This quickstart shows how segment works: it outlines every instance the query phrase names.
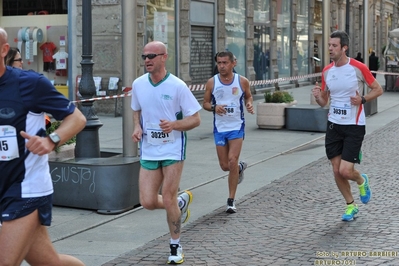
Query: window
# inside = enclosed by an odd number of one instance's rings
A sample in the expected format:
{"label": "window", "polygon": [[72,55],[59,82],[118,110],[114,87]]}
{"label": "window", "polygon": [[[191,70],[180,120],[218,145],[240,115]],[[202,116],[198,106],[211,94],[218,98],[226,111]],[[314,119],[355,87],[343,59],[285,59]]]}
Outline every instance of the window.
{"label": "window", "polygon": [[154,0],[152,1],[147,1],[146,12],[147,24],[146,39],[146,43],[153,41],[160,41],[167,45],[168,59],[166,65],[167,70],[173,74],[176,74],[176,62],[177,58],[176,51],[176,36],[175,31],[176,27],[175,22],[175,7],[174,3],[171,7],[166,4],[172,5],[172,1],[165,2],[165,1]]}
{"label": "window", "polygon": [[67,4],[68,0],[3,0],[3,16],[11,16],[34,15],[42,15],[63,14],[68,14]]}
{"label": "window", "polygon": [[[233,1],[229,0],[229,7],[226,8],[225,24],[226,30],[226,45],[225,49],[231,52],[236,56],[237,60],[237,64],[235,70],[241,75],[246,75],[246,39],[245,35],[246,31],[246,17],[245,0],[235,0]],[[233,8],[230,8],[230,2],[234,6]]]}

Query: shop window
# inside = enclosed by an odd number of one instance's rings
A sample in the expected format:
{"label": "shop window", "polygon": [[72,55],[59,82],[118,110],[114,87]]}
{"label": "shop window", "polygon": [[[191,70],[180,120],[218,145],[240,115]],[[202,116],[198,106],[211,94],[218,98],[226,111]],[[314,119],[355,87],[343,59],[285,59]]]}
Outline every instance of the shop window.
{"label": "shop window", "polygon": [[35,15],[42,15],[63,14],[68,14],[68,0],[2,0],[3,12],[3,16],[12,16]]}
{"label": "shop window", "polygon": [[238,9],[239,7],[239,1],[237,0],[228,0],[228,8],[234,9]]}
{"label": "shop window", "polygon": [[175,31],[176,27],[175,20],[175,9],[174,1],[168,1],[153,0],[147,1],[146,10],[146,25],[146,43],[153,41],[160,41],[167,45],[168,59],[166,63],[166,67],[171,74],[176,74],[176,62],[177,58],[176,49],[176,35]]}

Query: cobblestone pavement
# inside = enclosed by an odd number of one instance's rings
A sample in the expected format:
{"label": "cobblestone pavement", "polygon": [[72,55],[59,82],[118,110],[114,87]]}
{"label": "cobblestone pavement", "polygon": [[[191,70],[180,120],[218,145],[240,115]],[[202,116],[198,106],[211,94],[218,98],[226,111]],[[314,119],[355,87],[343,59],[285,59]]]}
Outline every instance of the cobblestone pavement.
{"label": "cobblestone pavement", "polygon": [[[237,204],[237,214],[226,214],[223,207],[183,227],[181,241],[185,255],[185,265],[324,265],[399,265],[399,235],[398,168],[399,118],[384,127],[366,136],[363,146],[363,163],[356,168],[369,175],[373,196],[369,204],[363,205],[358,198],[359,192],[354,183],[351,188],[359,207],[358,218],[352,222],[342,222],[340,218],[345,209],[345,203],[334,182],[330,162],[324,157],[244,197]],[[102,265],[106,266],[147,265],[165,265],[169,250],[168,243],[170,235],[165,235]],[[250,182],[250,177],[247,177],[245,182]]]}

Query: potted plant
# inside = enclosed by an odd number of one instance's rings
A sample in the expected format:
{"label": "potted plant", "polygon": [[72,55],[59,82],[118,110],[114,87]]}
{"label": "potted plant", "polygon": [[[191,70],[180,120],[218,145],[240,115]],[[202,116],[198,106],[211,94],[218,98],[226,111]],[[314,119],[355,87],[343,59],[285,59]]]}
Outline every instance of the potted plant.
{"label": "potted plant", "polygon": [[[69,140],[65,142],[65,143],[58,147],[48,155],[50,160],[57,159],[67,159],[74,158],[74,154],[76,139],[76,135]],[[48,136],[50,134],[53,132],[60,126],[61,122],[59,121],[55,121],[50,123],[52,124],[46,128],[46,132]]]}
{"label": "potted plant", "polygon": [[259,128],[264,129],[282,129],[285,125],[285,108],[292,105],[297,104],[292,95],[292,94],[287,91],[275,91],[273,92],[265,92],[264,96],[265,102],[259,102],[257,106],[257,124]]}

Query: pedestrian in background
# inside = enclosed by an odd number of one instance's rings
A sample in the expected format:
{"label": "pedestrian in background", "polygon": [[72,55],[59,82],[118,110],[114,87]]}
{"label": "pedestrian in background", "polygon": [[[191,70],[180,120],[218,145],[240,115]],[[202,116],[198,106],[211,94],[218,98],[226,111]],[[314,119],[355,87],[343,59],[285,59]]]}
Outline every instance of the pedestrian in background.
{"label": "pedestrian in background", "polygon": [[23,65],[23,60],[19,49],[15,47],[10,47],[8,52],[6,56],[4,57],[5,65],[22,69]]}
{"label": "pedestrian in background", "polygon": [[[19,49],[15,47],[10,47],[8,52],[5,58],[4,59],[6,65],[9,66],[22,69],[23,65],[23,60]],[[46,129],[50,127],[51,125],[51,120],[49,116],[45,114]]]}
{"label": "pedestrian in background", "polygon": [[[79,260],[71,256],[57,253],[50,239],[46,226],[51,226],[53,187],[48,161],[48,153],[71,138],[84,128],[86,120],[82,114],[72,103],[56,90],[47,78],[33,71],[24,71],[6,66],[4,60],[9,49],[6,30],[0,28],[0,51],[2,59],[0,64],[0,125],[2,136],[0,155],[0,209],[1,215],[0,220],[3,224],[0,231],[0,265],[20,265],[24,259],[31,265],[85,265]],[[44,112],[50,113],[57,119],[63,121],[60,127],[47,137],[44,129],[45,125]]]}
{"label": "pedestrian in background", "polygon": [[[186,191],[178,197],[178,191],[186,153],[187,137],[185,131],[192,129],[200,125],[200,113],[201,107],[192,93],[184,82],[169,72],[165,67],[168,58],[167,49],[164,43],[158,41],[154,41],[145,45],[142,56],[147,73],[136,79],[132,85],[132,102],[134,129],[132,136],[134,142],[140,142],[140,167],[139,182],[140,202],[143,207],[150,210],[159,209],[166,209],[167,221],[171,237],[170,242],[170,255],[167,262],[171,264],[179,264],[184,262],[183,250],[180,242],[181,224],[187,221],[190,214],[188,207],[192,200],[192,195],[190,191]],[[161,188],[162,195],[158,195]]]}
{"label": "pedestrian in background", "polygon": [[247,167],[247,163],[243,161],[238,162],[245,134],[244,106],[250,114],[254,114],[253,105],[253,99],[251,93],[248,79],[232,72],[235,65],[234,56],[230,51],[217,53],[217,62],[219,73],[208,80],[205,86],[206,90],[204,96],[203,109],[213,112],[214,118],[214,140],[221,170],[229,172],[228,180],[229,194],[226,211],[228,213],[236,213],[235,196],[238,184],[241,183],[244,177],[244,171]]}
{"label": "pedestrian in background", "polygon": [[358,52],[356,57],[355,58],[356,60],[363,63],[363,59],[360,52]]}
{"label": "pedestrian in background", "polygon": [[[375,55],[375,51],[372,51],[369,57],[369,70],[374,71],[378,71],[380,66],[379,58]],[[377,73],[372,73],[375,79],[376,77]]]}
{"label": "pedestrian in background", "polygon": [[[330,101],[330,108],[328,116],[327,130],[325,140],[326,154],[332,165],[335,181],[346,202],[346,210],[342,217],[342,221],[352,221],[358,213],[359,209],[353,198],[349,181],[353,181],[357,183],[359,190],[360,200],[363,204],[367,204],[370,200],[372,195],[369,182],[369,178],[366,174],[362,174],[354,168],[355,163],[360,163],[362,158],[361,149],[365,133],[365,126],[366,122],[364,108],[364,104],[368,101],[375,99],[383,93],[381,86],[371,74],[367,66],[346,56],[345,52],[349,47],[349,38],[346,32],[342,31],[335,31],[330,36],[328,47],[332,62],[323,69],[322,74],[322,83],[320,88],[317,83],[312,92],[318,104],[323,107]],[[366,94],[364,90],[364,83],[372,90]]]}

